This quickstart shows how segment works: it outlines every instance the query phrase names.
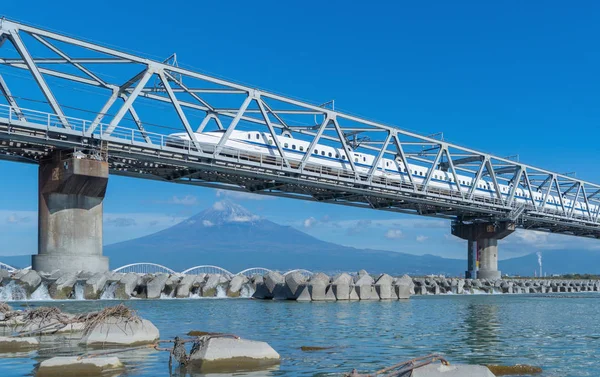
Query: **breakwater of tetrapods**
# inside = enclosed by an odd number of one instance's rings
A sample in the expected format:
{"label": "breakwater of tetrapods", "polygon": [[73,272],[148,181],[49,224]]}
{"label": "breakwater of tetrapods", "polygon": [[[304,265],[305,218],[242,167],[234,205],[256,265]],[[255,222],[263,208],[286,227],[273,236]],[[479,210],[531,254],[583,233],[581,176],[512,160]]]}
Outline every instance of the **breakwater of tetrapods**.
{"label": "breakwater of tetrapods", "polygon": [[522,279],[474,280],[461,278],[392,276],[387,274],[372,275],[363,270],[355,274],[343,273],[332,276],[323,273],[307,274],[294,272],[284,275],[274,271],[261,275],[246,276],[242,275],[204,274],[189,275],[160,273],[155,274],[119,273],[110,272],[91,274],[86,272],[41,274],[32,270],[18,270],[11,273],[3,270],[0,274],[0,301],[78,299],[82,300],[109,299],[127,300],[133,298],[149,299],[170,298],[243,298],[309,301],[386,300],[408,299],[412,295],[467,294],[510,294],[600,292],[600,280]]}

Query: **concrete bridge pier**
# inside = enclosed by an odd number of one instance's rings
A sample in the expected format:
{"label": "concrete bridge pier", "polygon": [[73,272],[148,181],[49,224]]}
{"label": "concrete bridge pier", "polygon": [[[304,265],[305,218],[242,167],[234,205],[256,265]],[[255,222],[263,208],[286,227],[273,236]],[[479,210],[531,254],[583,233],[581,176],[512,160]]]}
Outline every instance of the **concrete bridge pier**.
{"label": "concrete bridge pier", "polygon": [[452,222],[452,234],[468,241],[468,268],[465,274],[466,278],[477,279],[501,279],[501,273],[498,269],[498,240],[507,236],[515,231],[515,222],[474,223]]}
{"label": "concrete bridge pier", "polygon": [[85,155],[80,152],[57,151],[48,159],[39,164],[39,207],[38,254],[32,257],[32,266],[34,270],[48,273],[58,269],[64,272],[74,272],[82,270],[93,272],[104,272],[108,270],[108,259],[102,255],[102,237],[103,203],[108,181],[108,163]]}

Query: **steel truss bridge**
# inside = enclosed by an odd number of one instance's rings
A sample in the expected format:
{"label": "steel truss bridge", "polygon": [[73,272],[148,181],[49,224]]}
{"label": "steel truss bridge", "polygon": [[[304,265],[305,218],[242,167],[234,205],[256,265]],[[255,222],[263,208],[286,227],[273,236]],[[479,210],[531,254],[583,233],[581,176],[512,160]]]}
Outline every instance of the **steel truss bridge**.
{"label": "steel truss bridge", "polygon": [[[336,111],[330,105],[317,105],[221,79],[179,66],[175,54],[163,62],[4,19],[0,23],[0,89],[4,103],[0,107],[0,159],[37,163],[57,150],[77,150],[108,159],[111,174],[262,194],[466,221],[512,221],[522,228],[596,238],[600,236],[600,186],[566,174],[560,174],[404,130]],[[289,161],[276,134],[310,142],[309,151],[319,144],[343,149],[351,169],[343,171],[309,163],[309,152],[299,161]],[[418,182],[409,168],[406,183],[375,175],[375,167],[361,173],[351,157],[352,151],[370,154],[375,158],[374,167],[384,158],[395,159],[405,165],[419,165],[430,170]],[[273,137],[275,155],[257,154],[230,149],[225,144],[235,130],[266,132]],[[434,168],[446,171],[454,182],[460,182],[458,175],[467,176],[475,182],[484,179],[492,183],[493,197],[485,198],[474,195],[475,185],[465,191],[445,191],[430,185]],[[224,135],[216,146],[199,142],[194,133],[221,129]],[[168,145],[168,134],[184,131],[191,140],[178,147]],[[542,193],[545,204],[553,196],[559,200],[555,210],[533,200],[534,192]],[[564,203],[566,199],[586,203],[585,211],[576,211]],[[527,203],[517,202],[514,196],[518,188],[529,194]],[[500,184],[510,185],[510,191],[502,194]]]}

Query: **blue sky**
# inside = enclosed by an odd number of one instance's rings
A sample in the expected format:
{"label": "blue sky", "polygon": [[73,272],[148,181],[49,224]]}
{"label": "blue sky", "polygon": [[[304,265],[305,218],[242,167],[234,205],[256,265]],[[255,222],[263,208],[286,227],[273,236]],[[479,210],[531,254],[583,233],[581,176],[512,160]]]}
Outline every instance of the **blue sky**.
{"label": "blue sky", "polygon": [[[576,172],[578,177],[600,183],[596,160],[600,133],[599,79],[600,55],[597,48],[599,5],[591,1],[577,2],[577,7],[556,1],[505,2],[494,4],[476,1],[402,3],[398,2],[301,1],[295,4],[280,1],[246,2],[197,2],[107,1],[93,5],[79,1],[46,2],[5,1],[1,11],[10,18],[162,59],[176,51],[181,64],[207,73],[314,102],[336,101],[336,108],[425,134],[444,131],[445,140],[503,156],[518,154],[523,162],[561,172]],[[346,245],[465,258],[466,243],[449,236],[450,224],[445,221],[299,201],[265,198],[192,187],[118,177],[111,177],[105,205],[105,242],[109,243],[132,238],[170,226],[226,197],[243,205],[261,217],[296,227],[322,239]],[[31,165],[0,162],[0,218],[2,242],[0,255],[29,254],[37,249],[37,168]],[[502,243],[501,257],[511,257],[539,250],[558,249],[596,249],[598,242],[520,231]]]}

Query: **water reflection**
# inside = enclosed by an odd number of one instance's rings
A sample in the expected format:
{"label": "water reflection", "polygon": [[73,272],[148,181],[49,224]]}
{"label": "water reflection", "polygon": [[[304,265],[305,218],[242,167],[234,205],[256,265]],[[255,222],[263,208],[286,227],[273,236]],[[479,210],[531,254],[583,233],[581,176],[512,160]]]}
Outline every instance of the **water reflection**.
{"label": "water reflection", "polygon": [[463,322],[464,346],[470,350],[468,360],[473,363],[494,364],[501,363],[501,354],[502,342],[499,337],[500,323],[498,314],[499,310],[497,302],[490,300],[484,300],[487,302],[469,302],[466,306],[464,315],[462,316]]}

